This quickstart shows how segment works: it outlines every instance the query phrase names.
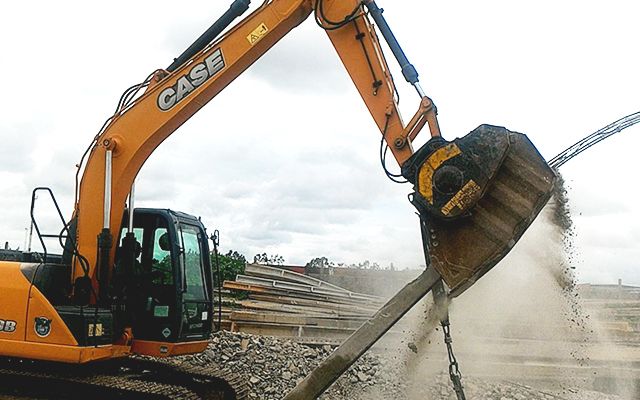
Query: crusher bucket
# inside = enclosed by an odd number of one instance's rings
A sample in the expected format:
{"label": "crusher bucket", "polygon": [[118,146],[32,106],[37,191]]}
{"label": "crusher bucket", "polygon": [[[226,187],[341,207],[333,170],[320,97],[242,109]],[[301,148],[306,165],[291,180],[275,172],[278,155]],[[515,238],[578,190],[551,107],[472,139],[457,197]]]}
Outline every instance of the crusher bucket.
{"label": "crusher bucket", "polygon": [[510,251],[550,198],[556,176],[526,135],[495,126],[481,125],[463,138],[448,142],[440,137],[431,138],[404,166],[403,175],[414,184],[414,193],[409,197],[420,213],[427,264],[436,269],[451,291],[451,296],[457,296],[493,267]]}

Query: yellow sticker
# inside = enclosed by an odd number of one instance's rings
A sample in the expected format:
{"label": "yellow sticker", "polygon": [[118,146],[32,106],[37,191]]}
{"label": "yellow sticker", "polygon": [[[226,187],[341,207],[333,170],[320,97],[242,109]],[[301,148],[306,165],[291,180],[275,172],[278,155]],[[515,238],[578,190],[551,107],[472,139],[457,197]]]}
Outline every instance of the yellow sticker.
{"label": "yellow sticker", "polygon": [[461,211],[465,211],[477,198],[481,191],[481,187],[472,180],[470,180],[461,190],[457,192],[445,206],[441,208],[441,212],[446,216],[450,214],[453,209],[457,207]]}
{"label": "yellow sticker", "polygon": [[88,327],[88,336],[91,337],[96,337],[103,336],[104,332],[102,323],[97,323],[99,324],[89,324]]}
{"label": "yellow sticker", "polygon": [[262,23],[255,29],[246,37],[250,44],[253,46],[265,36],[269,30],[265,23]]}

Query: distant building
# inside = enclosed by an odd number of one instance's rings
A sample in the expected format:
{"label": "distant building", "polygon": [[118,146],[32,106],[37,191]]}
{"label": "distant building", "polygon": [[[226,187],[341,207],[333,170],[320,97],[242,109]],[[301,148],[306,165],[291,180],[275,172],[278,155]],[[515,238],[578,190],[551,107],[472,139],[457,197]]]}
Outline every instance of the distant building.
{"label": "distant building", "polygon": [[578,290],[584,299],[617,299],[640,300],[640,287],[636,286],[624,285],[621,279],[619,279],[617,284],[578,284]]}

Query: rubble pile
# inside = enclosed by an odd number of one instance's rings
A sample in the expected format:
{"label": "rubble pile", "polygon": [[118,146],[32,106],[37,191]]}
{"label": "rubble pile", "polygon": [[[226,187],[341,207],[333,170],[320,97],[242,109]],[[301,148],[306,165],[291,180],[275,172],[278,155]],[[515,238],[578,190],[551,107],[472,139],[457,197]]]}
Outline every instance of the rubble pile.
{"label": "rubble pile", "polygon": [[[299,382],[334,349],[328,345],[314,347],[300,344],[288,339],[258,336],[242,333],[220,332],[213,335],[208,349],[204,353],[180,357],[181,361],[201,366],[214,365],[228,369],[246,377],[249,388],[249,399],[274,400],[280,399]],[[425,382],[420,382],[418,387],[410,387],[405,376],[401,372],[399,358],[392,355],[377,354],[368,352],[322,396],[322,400],[365,399],[381,400],[386,399],[398,399],[455,400],[456,398],[446,375],[441,375],[434,378],[425,378]],[[465,377],[465,388],[468,398],[479,400],[581,400],[591,399],[587,394],[570,389],[558,394],[536,390],[531,387],[512,382],[489,382]],[[597,400],[618,400],[618,397],[609,397],[599,393]]]}
{"label": "rubble pile", "polygon": [[[280,399],[333,351],[333,347],[328,345],[314,347],[303,345],[287,339],[258,336],[242,333],[221,332],[214,334],[207,350],[200,354],[181,357],[182,360],[200,366],[214,365],[221,366],[246,377],[250,390],[249,399],[273,400]],[[374,355],[366,354],[358,362],[323,398],[328,399],[345,399],[356,387],[373,385],[382,380],[380,374],[380,360]]]}

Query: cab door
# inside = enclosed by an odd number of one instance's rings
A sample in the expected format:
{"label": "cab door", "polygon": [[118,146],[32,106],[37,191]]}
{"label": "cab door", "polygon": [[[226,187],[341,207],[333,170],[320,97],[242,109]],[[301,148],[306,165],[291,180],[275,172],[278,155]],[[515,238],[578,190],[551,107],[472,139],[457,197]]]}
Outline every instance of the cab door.
{"label": "cab door", "polygon": [[[116,260],[116,278],[122,281],[123,290],[126,306],[126,312],[122,314],[122,325],[131,326],[136,340],[163,342],[175,342],[178,336],[181,317],[181,310],[178,291],[179,286],[176,281],[180,275],[176,270],[178,247],[171,245],[176,242],[175,237],[174,222],[166,210],[142,209],[134,212],[133,231],[138,249],[130,272],[120,271],[118,256]],[[124,227],[121,232],[122,243],[128,228]]]}
{"label": "cab door", "polygon": [[189,341],[207,339],[211,333],[212,303],[212,290],[208,243],[204,229],[196,224],[181,222],[179,228],[180,252],[180,260],[182,276],[182,318],[179,341]]}

